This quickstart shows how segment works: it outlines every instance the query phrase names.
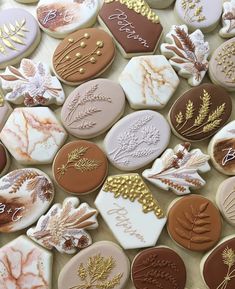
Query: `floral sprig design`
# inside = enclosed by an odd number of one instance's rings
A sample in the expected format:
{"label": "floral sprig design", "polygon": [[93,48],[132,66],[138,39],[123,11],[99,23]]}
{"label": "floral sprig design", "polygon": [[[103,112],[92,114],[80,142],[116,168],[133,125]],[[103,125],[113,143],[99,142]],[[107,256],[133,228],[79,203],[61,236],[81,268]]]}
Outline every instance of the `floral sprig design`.
{"label": "floral sprig design", "polygon": [[232,36],[235,35],[235,0],[232,0],[228,2],[223,3],[224,11],[222,18],[223,22],[223,27],[221,30],[221,35],[223,35],[223,31],[224,31],[228,34]]}
{"label": "floral sprig design", "polygon": [[185,12],[184,17],[186,21],[190,23],[197,22],[202,22],[206,20],[205,14],[204,16],[203,13],[203,5],[201,5],[201,0],[182,0],[181,2],[181,6]]}
{"label": "floral sprig design", "polygon": [[231,279],[235,278],[235,267],[233,270],[233,268],[235,264],[235,251],[232,249],[228,247],[226,247],[222,253],[222,258],[223,262],[228,268],[227,274],[226,275],[223,280],[216,289],[226,289],[229,284],[231,280]]}

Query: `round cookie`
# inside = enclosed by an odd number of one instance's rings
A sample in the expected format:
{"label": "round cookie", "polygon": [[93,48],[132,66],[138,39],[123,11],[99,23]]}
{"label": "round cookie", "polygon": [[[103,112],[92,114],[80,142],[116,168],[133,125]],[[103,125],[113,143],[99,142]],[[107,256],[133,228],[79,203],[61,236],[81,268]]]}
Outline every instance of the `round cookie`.
{"label": "round cookie", "polygon": [[125,107],[125,95],[120,85],[119,85],[112,81],[105,79],[97,79],[85,83],[80,86],[71,93],[64,104],[61,113],[61,120],[68,132],[78,138],[85,139],[93,138],[105,132],[123,115]]}
{"label": "round cookie", "polygon": [[40,0],[37,7],[37,19],[42,30],[51,36],[57,38],[64,38],[69,34],[79,29],[91,27],[95,23],[98,12],[99,6],[99,1],[95,1],[85,0],[81,1],[67,0]]}
{"label": "round cookie", "polygon": [[216,28],[219,23],[222,12],[222,0],[194,0],[190,1],[186,0],[176,0],[175,9],[176,15],[180,18],[180,22],[184,23],[188,26],[191,31],[193,31],[200,28],[203,32],[208,33],[212,31]]}
{"label": "round cookie", "polygon": [[185,289],[186,281],[186,270],[185,265],[182,259],[176,252],[171,249],[167,247],[160,246],[153,248],[147,249],[139,253],[134,259],[132,263],[131,272],[131,277],[133,282],[136,289],[141,289],[145,288],[152,289],[160,288],[175,289]]}
{"label": "round cookie", "polygon": [[170,236],[176,243],[182,247],[192,251],[202,252],[211,249],[219,241],[221,233],[222,228],[222,224],[219,211],[212,202],[204,197],[197,195],[191,195],[185,197],[179,198],[173,201],[170,205],[168,211],[168,218],[167,229]]}
{"label": "round cookie", "polygon": [[235,91],[235,37],[220,45],[215,51],[212,56],[209,63],[209,72],[210,78],[212,82],[221,86],[225,88],[226,90],[231,91]]}
{"label": "round cookie", "polygon": [[30,13],[23,9],[17,8],[11,8],[11,9],[0,10],[0,27],[4,27],[0,41],[1,50],[0,51],[0,69],[2,69],[9,65],[17,64],[21,59],[25,58],[31,54],[35,50],[39,43],[41,35],[39,27],[36,20]]}
{"label": "round cookie", "polygon": [[101,149],[94,143],[86,141],[80,140],[68,143],[62,147],[56,156],[53,163],[53,173],[55,180],[60,187],[67,192],[78,195],[82,195],[93,192],[95,190],[101,185],[105,179],[107,175],[108,169],[108,163],[105,155]]}
{"label": "round cookie", "polygon": [[223,8],[222,23],[222,27],[219,33],[221,37],[226,38],[230,38],[235,36],[235,0],[230,0],[223,3]]}
{"label": "round cookie", "polygon": [[66,84],[75,86],[98,76],[104,72],[112,63],[115,57],[115,53],[116,49],[111,36],[101,29],[95,28],[89,28],[87,29],[82,29],[75,32],[66,37],[58,46],[55,51],[53,57],[53,66],[55,73],[60,80]]}
{"label": "round cookie", "polygon": [[158,9],[164,9],[170,6],[175,0],[146,0],[146,1],[149,5],[151,8]]}
{"label": "round cookie", "polygon": [[1,142],[0,144],[0,177],[1,177],[6,174],[9,168],[10,164],[10,160],[9,155],[5,147]]}

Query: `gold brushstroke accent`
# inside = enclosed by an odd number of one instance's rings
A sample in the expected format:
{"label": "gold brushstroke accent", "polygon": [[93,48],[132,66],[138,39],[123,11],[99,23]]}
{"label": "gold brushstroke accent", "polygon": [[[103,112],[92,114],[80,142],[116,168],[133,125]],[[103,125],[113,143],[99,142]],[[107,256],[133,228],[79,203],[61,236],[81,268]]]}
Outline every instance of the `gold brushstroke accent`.
{"label": "gold brushstroke accent", "polygon": [[136,199],[142,206],[144,214],[145,213],[153,212],[159,218],[163,218],[164,214],[158,202],[154,197],[142,179],[138,174],[131,174],[127,175],[123,175],[115,176],[108,177],[103,187],[103,192],[109,192],[114,193],[114,197],[117,198],[121,197],[125,199],[129,199],[133,203]]}
{"label": "gold brushstroke accent", "polygon": [[3,107],[4,103],[4,96],[1,90],[0,91],[0,107]]}
{"label": "gold brushstroke accent", "polygon": [[185,11],[184,18],[191,23],[196,22],[202,22],[206,20],[205,14],[204,16],[203,13],[203,7],[201,4],[201,0],[192,0],[190,1],[186,0],[182,0],[181,2],[181,6],[184,11]]}

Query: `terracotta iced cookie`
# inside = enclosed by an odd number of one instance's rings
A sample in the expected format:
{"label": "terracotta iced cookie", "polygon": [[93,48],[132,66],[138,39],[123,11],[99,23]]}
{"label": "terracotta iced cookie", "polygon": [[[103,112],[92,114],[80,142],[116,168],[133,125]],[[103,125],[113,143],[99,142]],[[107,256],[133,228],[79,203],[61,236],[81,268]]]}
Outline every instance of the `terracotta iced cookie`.
{"label": "terracotta iced cookie", "polygon": [[146,179],[158,187],[164,190],[169,190],[173,191],[176,195],[182,195],[189,194],[191,189],[199,189],[205,185],[206,183],[204,179],[202,179],[199,173],[204,173],[209,171],[210,167],[207,161],[211,158],[209,156],[202,153],[200,149],[194,149],[190,151],[190,143],[186,143],[178,145],[173,149],[167,149],[161,157],[155,161],[151,169],[145,170],[142,174]]}
{"label": "terracotta iced cookie", "polygon": [[47,211],[54,197],[54,190],[53,185],[49,177],[40,170],[30,168],[28,169],[21,169],[13,171],[0,179],[0,232],[13,232],[21,230],[33,224],[43,214]]}
{"label": "terracotta iced cookie", "polygon": [[131,59],[119,77],[119,81],[124,90],[129,101],[131,107],[135,109],[144,108],[160,109],[164,107],[168,102],[176,90],[179,84],[179,79],[177,75],[165,57],[160,55],[153,56],[145,56],[135,57]]}
{"label": "terracotta iced cookie", "polygon": [[145,288],[152,289],[160,288],[175,289],[185,289],[186,281],[186,270],[185,265],[183,261],[179,255],[171,249],[167,247],[156,247],[154,248],[146,249],[138,254],[134,259],[132,264],[131,273],[133,282],[136,289],[141,289]]}
{"label": "terracotta iced cookie", "polygon": [[91,208],[87,203],[83,203],[79,205],[79,199],[75,198],[66,198],[62,204],[54,204],[51,208],[46,215],[42,216],[37,223],[36,227],[32,228],[27,231],[27,235],[31,238],[36,242],[47,249],[51,250],[55,248],[62,253],[74,254],[78,249],[82,249],[92,244],[92,240],[90,236],[85,230],[90,230],[98,228],[98,223],[96,218],[98,213],[95,209]]}
{"label": "terracotta iced cookie", "polygon": [[114,38],[118,47],[125,58],[130,58],[137,55],[148,54],[154,54],[162,34],[163,28],[159,21],[159,17],[155,14],[144,0],[123,0],[125,1],[117,0],[105,0],[103,5],[99,13],[99,23],[109,31]]}
{"label": "terracotta iced cookie", "polygon": [[212,139],[209,144],[208,151],[209,155],[211,156],[211,160],[213,165],[217,170],[226,175],[235,175],[235,121],[232,121],[221,129]]}
{"label": "terracotta iced cookie", "polygon": [[215,244],[219,241],[221,233],[222,225],[219,211],[214,205],[211,201],[201,196],[195,195],[191,195],[185,197],[179,198],[172,202],[169,207],[168,216],[168,222],[167,226],[168,232],[171,238],[179,245],[183,247],[192,251],[197,251],[199,252],[208,250],[215,246]]}
{"label": "terracotta iced cookie", "polygon": [[223,87],[229,91],[235,91],[235,37],[225,42],[220,46],[216,49],[211,58],[209,66],[209,74],[212,81],[213,82]]}
{"label": "terracotta iced cookie", "polygon": [[[58,283],[58,289],[98,288],[123,289],[125,288],[125,285],[129,277],[130,265],[128,259],[120,247],[113,243],[108,241],[102,241],[94,244],[88,248],[80,252],[69,261],[64,267],[61,272],[59,276]],[[98,271],[101,273],[97,276]]]}
{"label": "terracotta iced cookie", "polygon": [[38,246],[33,242],[26,237],[22,235],[1,248],[0,249],[0,288],[8,289],[19,288],[26,289],[33,288],[52,289],[52,265],[53,257],[51,253]]}
{"label": "terracotta iced cookie", "polygon": [[168,7],[175,1],[173,0],[147,0],[147,2],[151,8],[159,9],[163,9]]}
{"label": "terracotta iced cookie", "polygon": [[222,23],[223,27],[221,29],[219,33],[221,37],[226,38],[234,37],[235,35],[235,0],[230,0],[228,1],[223,3],[223,8]]}
{"label": "terracotta iced cookie", "polygon": [[62,41],[55,50],[53,57],[53,65],[55,73],[61,81],[69,85],[73,85],[75,86],[93,78],[97,77],[105,71],[113,62],[115,55],[115,46],[110,35],[101,29],[95,28],[90,28],[79,30],[71,34]]}
{"label": "terracotta iced cookie", "polygon": [[2,34],[0,38],[0,69],[2,69],[9,65],[12,65],[17,63],[23,58],[28,56],[35,50],[39,43],[40,39],[40,30],[36,20],[30,13],[25,10],[18,8],[13,8],[9,9],[1,10],[0,15],[0,26],[2,29]]}
{"label": "terracotta iced cookie", "polygon": [[0,133],[5,123],[12,112],[13,111],[11,107],[8,102],[5,101],[4,98],[2,91],[0,89]]}
{"label": "terracotta iced cookie", "polygon": [[0,138],[1,140],[12,155],[19,163],[28,165],[35,164],[50,164],[53,160],[54,156],[65,141],[67,137],[67,133],[58,121],[52,111],[49,108],[37,107],[35,108],[16,108],[10,116],[0,134]]}
{"label": "terracotta iced cookie", "polygon": [[191,30],[201,29],[204,32],[208,33],[212,31],[216,28],[219,23],[222,12],[222,0],[190,0],[192,1],[184,0],[176,0],[175,9],[176,14],[179,18],[181,22],[185,23],[189,28]]}
{"label": "terracotta iced cookie", "polygon": [[208,42],[205,42],[203,33],[199,30],[197,30],[191,34],[188,33],[188,29],[186,25],[176,26],[178,25],[173,25],[170,31],[166,36],[166,43],[161,44],[161,53],[166,56],[169,60],[170,64],[174,67],[178,74],[184,78],[188,79],[188,83],[192,86],[198,86],[202,81],[208,69],[208,62],[209,50],[210,50]]}
{"label": "terracotta iced cookie", "polygon": [[123,115],[125,107],[125,95],[120,85],[119,85],[112,81],[105,79],[98,79],[87,82],[76,89],[69,95],[62,109],[61,116],[62,121],[68,132],[76,137],[86,139],[95,137],[105,132]]}
{"label": "terracotta iced cookie", "polygon": [[226,124],[230,117],[232,112],[232,100],[226,91],[222,87],[207,83],[199,86],[188,91],[176,100],[169,113],[169,119],[172,129],[176,136],[184,140],[195,141],[200,141],[210,137]]}
{"label": "terracotta iced cookie", "polygon": [[95,23],[98,12],[99,6],[99,1],[93,0],[85,0],[81,1],[73,0],[40,0],[37,7],[37,17],[40,27],[47,33],[53,37],[58,38],[64,38],[69,34],[79,29],[84,28],[91,27]]}
{"label": "terracotta iced cookie", "polygon": [[134,249],[154,246],[156,243],[166,222],[166,218],[158,202],[138,174],[129,174],[125,175],[119,175],[108,177],[103,187],[95,200],[95,205],[110,229],[118,241],[124,249]]}
{"label": "terracotta iced cookie", "polygon": [[7,151],[5,147],[1,142],[0,145],[0,177],[6,174],[9,168],[10,164],[10,159]]}
{"label": "terracotta iced cookie", "polygon": [[83,195],[92,192],[98,188],[102,184],[106,177],[108,170],[108,163],[105,155],[101,149],[94,143],[86,141],[80,140],[82,141],[74,141],[64,145],[58,153],[54,160],[53,167],[53,171],[54,177],[58,185],[67,192],[79,195]]}
{"label": "terracotta iced cookie", "polygon": [[222,240],[218,246],[213,249],[202,259],[201,264],[201,274],[208,289],[212,289],[216,288],[221,289],[231,289],[235,288],[235,278],[234,274],[235,266],[235,235],[230,235]]}
{"label": "terracotta iced cookie", "polygon": [[216,200],[217,205],[219,208],[221,213],[227,222],[231,224],[233,226],[235,226],[235,177],[231,177],[223,181],[220,185],[217,191]]}
{"label": "terracotta iced cookie", "polygon": [[12,66],[7,67],[5,73],[0,75],[2,86],[3,89],[8,92],[5,97],[6,100],[15,104],[20,104],[24,103],[24,105],[29,106],[36,106],[40,105],[47,106],[53,104],[62,105],[65,99],[64,91],[60,83],[57,78],[51,75],[49,68],[45,63],[40,62],[36,63],[29,59],[23,59],[18,69]]}
{"label": "terracotta iced cookie", "polygon": [[170,128],[167,122],[163,116],[155,111],[145,110],[132,113],[125,117],[115,124],[111,130],[109,131],[104,140],[105,150],[108,157],[111,163],[120,170],[129,171],[136,170],[148,164],[160,155],[166,148],[170,140]]}

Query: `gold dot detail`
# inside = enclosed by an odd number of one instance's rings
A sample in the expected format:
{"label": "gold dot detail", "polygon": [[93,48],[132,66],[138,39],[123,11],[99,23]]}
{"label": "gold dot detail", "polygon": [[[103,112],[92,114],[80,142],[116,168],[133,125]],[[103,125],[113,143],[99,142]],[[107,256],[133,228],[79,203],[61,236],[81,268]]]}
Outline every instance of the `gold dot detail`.
{"label": "gold dot detail", "polygon": [[103,48],[104,46],[104,42],[102,41],[97,41],[97,43],[96,43],[99,48]]}
{"label": "gold dot detail", "polygon": [[103,53],[99,50],[95,53],[99,56],[103,55],[101,54]]}
{"label": "gold dot detail", "polygon": [[82,57],[81,53],[76,53],[76,57],[80,59]]}
{"label": "gold dot detail", "polygon": [[84,74],[85,73],[85,69],[84,68],[80,68],[79,71],[80,74]]}
{"label": "gold dot detail", "polygon": [[81,42],[80,45],[81,48],[85,48],[86,47],[86,43],[85,42]]}
{"label": "gold dot detail", "polygon": [[91,57],[90,60],[91,63],[93,64],[97,62],[95,57]]}
{"label": "gold dot detail", "polygon": [[71,44],[72,42],[73,44],[74,40],[73,38],[69,38],[68,40]]}
{"label": "gold dot detail", "polygon": [[88,39],[90,38],[90,35],[87,33],[85,33],[84,36],[87,40]]}

